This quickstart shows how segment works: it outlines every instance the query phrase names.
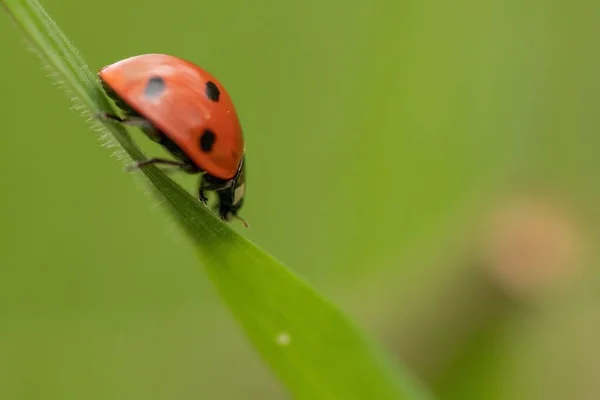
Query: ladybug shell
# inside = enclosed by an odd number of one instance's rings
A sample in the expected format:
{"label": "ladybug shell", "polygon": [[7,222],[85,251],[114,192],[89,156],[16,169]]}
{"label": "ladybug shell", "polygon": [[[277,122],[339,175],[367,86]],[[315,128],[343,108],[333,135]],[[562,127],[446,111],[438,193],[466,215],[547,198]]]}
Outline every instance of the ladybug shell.
{"label": "ladybug shell", "polygon": [[235,176],[243,156],[244,146],[241,126],[231,99],[223,87],[210,73],[191,63],[172,56],[160,54],[146,54],[125,59],[101,69],[97,76],[107,85],[128,105],[176,144],[191,161],[204,171],[217,178],[228,180]]}

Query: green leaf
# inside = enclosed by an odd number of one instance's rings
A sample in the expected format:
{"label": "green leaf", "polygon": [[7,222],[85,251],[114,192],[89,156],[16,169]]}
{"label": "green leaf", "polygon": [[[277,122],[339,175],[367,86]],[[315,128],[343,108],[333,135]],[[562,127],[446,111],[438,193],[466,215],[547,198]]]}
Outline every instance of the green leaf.
{"label": "green leaf", "polygon": [[[155,167],[142,169],[153,190],[189,237],[197,249],[199,260],[254,346],[296,399],[422,399],[430,397],[403,369],[393,364],[379,347],[365,337],[346,316],[309,285],[268,254],[231,229],[192,196]],[[95,74],[90,71],[77,51],[36,0],[0,0],[0,3],[27,38],[44,63],[55,73],[57,79],[78,101],[83,111],[135,161],[141,161],[145,159],[122,126],[111,122],[100,123],[92,117],[98,112],[114,112],[111,104],[105,96]]]}

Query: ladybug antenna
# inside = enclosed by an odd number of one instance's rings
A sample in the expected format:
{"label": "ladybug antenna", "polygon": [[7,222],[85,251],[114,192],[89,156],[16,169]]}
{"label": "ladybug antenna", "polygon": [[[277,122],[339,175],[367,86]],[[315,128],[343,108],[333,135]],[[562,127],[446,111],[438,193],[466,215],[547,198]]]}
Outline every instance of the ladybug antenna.
{"label": "ladybug antenna", "polygon": [[233,217],[237,219],[238,220],[239,220],[244,224],[245,228],[249,228],[249,226],[247,222],[241,217],[237,215],[234,214]]}

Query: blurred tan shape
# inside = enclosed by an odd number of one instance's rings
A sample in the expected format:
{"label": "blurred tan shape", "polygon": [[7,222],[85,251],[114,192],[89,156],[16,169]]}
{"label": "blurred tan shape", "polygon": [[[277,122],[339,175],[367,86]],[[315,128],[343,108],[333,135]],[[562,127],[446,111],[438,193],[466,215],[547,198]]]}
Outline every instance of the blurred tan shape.
{"label": "blurred tan shape", "polygon": [[529,297],[560,287],[574,277],[581,267],[584,250],[584,237],[583,232],[572,211],[558,200],[547,197],[540,197],[521,195],[511,199],[494,210],[485,222],[484,234],[482,238],[484,262],[495,282],[506,290],[516,295]]}

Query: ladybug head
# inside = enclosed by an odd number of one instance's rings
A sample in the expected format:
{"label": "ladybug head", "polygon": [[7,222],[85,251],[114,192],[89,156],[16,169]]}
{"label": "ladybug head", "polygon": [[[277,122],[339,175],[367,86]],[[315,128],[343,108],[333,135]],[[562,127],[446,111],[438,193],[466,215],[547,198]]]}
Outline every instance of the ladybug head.
{"label": "ladybug head", "polygon": [[224,202],[220,202],[216,207],[219,214],[221,218],[225,221],[229,222],[233,219],[237,219],[244,223],[247,228],[248,226],[247,222],[244,219],[237,215],[238,212],[241,208],[243,203],[243,199],[237,204],[232,206]]}
{"label": "ladybug head", "polygon": [[230,221],[234,218],[241,220],[247,228],[248,224],[240,217],[237,214],[242,207],[244,202],[245,190],[245,173],[244,160],[243,158],[236,175],[231,181],[229,186],[225,189],[217,191],[217,193],[219,200],[216,207],[221,218],[226,221]]}

